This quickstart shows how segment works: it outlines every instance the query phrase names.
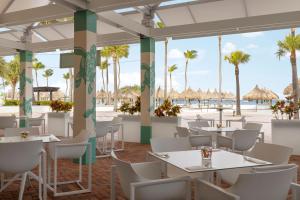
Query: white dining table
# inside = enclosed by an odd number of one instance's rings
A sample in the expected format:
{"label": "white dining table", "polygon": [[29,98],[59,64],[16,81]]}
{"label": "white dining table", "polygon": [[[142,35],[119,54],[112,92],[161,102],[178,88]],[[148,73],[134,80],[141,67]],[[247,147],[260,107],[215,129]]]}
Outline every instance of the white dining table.
{"label": "white dining table", "polygon": [[212,155],[211,160],[202,160],[201,150],[176,151],[172,152],[163,152],[157,153],[149,152],[149,154],[153,156],[167,164],[169,164],[185,172],[190,173],[204,172],[213,171],[217,171],[221,170],[242,168],[255,167],[261,166],[272,165],[272,163],[250,157],[235,153],[219,149],[212,149]]}

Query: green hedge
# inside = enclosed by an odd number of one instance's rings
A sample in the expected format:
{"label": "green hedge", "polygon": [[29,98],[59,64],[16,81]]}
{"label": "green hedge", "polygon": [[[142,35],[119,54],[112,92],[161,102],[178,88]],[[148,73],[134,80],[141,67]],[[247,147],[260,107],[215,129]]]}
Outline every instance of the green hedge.
{"label": "green hedge", "polygon": [[33,105],[50,105],[51,101],[35,101],[34,100]]}
{"label": "green hedge", "polygon": [[6,100],[8,99],[4,100],[4,106],[16,106],[20,104],[20,101],[18,100]]}

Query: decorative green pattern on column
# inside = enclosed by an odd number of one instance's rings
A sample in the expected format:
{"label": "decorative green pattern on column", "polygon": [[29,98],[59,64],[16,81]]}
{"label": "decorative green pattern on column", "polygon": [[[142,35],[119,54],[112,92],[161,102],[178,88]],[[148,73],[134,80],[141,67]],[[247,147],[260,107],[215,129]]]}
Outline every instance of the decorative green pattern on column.
{"label": "decorative green pattern on column", "polygon": [[[20,53],[20,81],[19,85],[20,101],[19,114],[20,116],[24,116],[31,117],[32,113],[32,95],[33,97],[32,90],[32,82],[33,84],[32,75],[32,53],[31,51],[21,50]],[[26,120],[22,119],[20,121],[20,127],[26,127]]]}
{"label": "decorative green pattern on column", "polygon": [[[90,132],[90,143],[92,146],[92,161],[95,162],[96,146],[95,132],[96,118],[96,56],[97,53],[96,48],[96,14],[91,11],[87,10],[82,10],[74,13],[74,53],[75,57],[74,74],[75,74],[74,81],[75,88],[74,89],[74,135],[76,136],[81,130],[85,129]],[[83,163],[88,163],[88,159],[85,155],[83,158]]]}
{"label": "decorative green pattern on column", "polygon": [[152,136],[151,117],[153,114],[155,102],[155,39],[147,37],[143,37],[141,40],[141,143],[146,144],[150,144],[150,139]]}

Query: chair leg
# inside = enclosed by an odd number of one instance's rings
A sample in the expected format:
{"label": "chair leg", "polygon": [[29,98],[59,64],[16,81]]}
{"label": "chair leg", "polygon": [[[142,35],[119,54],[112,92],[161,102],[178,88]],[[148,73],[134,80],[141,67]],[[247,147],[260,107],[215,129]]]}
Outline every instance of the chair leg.
{"label": "chair leg", "polygon": [[19,200],[22,200],[23,198],[24,191],[27,178],[27,172],[26,172],[22,175],[22,179],[20,189],[19,196]]}

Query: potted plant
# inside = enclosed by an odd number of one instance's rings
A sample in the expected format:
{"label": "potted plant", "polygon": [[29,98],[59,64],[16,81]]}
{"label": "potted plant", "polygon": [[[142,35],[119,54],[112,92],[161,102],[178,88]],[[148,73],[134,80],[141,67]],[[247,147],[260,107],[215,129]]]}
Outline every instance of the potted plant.
{"label": "potted plant", "polygon": [[299,132],[300,128],[300,120],[294,118],[295,113],[299,111],[300,102],[295,103],[292,99],[294,99],[291,97],[287,97],[286,100],[282,100],[278,101],[273,105],[272,104],[271,109],[275,119],[272,119],[271,123],[272,143],[288,146],[292,148],[293,148],[293,154],[298,155],[300,155],[300,145],[299,147],[300,136]]}
{"label": "potted plant", "polygon": [[[151,118],[152,128],[152,137],[172,137],[176,130],[176,126],[178,126],[178,115],[180,112],[180,107],[172,104],[169,100],[165,100],[160,106],[156,108]],[[124,134],[124,140],[130,142],[140,142],[140,136],[141,118],[140,114],[141,106],[140,98],[138,97],[136,101],[132,104],[126,102],[122,103],[121,107],[119,109],[123,114],[118,115],[123,119]]]}
{"label": "potted plant", "polygon": [[68,124],[70,120],[70,112],[72,109],[72,103],[68,102],[61,101],[59,100],[54,100],[56,101],[51,101],[50,106],[52,112],[48,112],[48,130],[49,134],[53,134],[57,136],[61,136],[66,137],[68,136]]}

